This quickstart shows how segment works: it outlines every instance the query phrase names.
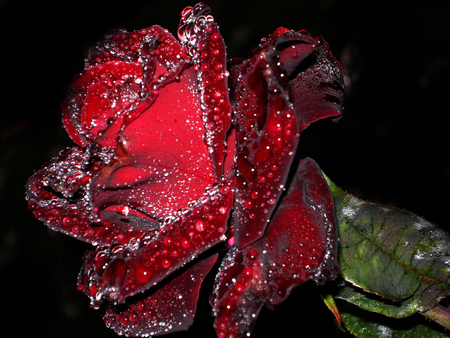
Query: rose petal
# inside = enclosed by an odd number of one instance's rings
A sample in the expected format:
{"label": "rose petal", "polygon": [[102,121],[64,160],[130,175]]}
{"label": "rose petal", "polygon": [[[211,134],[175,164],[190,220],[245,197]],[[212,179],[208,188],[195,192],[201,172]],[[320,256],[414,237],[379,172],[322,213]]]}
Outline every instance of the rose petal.
{"label": "rose petal", "polygon": [[344,95],[344,83],[341,66],[334,57],[329,49],[328,44],[320,38],[316,38],[316,46],[312,54],[303,63],[299,65],[289,81],[289,87],[290,99],[294,106],[294,110],[300,125],[300,131],[304,130],[312,123],[323,118],[332,117],[338,118],[341,114]]}
{"label": "rose petal", "polygon": [[293,287],[311,279],[319,283],[334,279],[337,275],[339,269],[337,259],[337,232],[333,198],[327,184],[317,163],[310,158],[306,158],[300,164],[291,184],[287,195],[282,201],[268,228],[264,237],[261,241],[261,248],[266,251],[266,264],[273,269],[273,273],[269,275],[272,287],[272,296],[270,300],[271,304],[279,304],[287,297]]}
{"label": "rose petal", "polygon": [[123,205],[132,206],[153,218],[162,219],[173,214],[201,196],[206,188],[212,186],[215,181],[212,166],[207,147],[204,142],[204,127],[201,118],[200,102],[196,87],[196,75],[194,69],[191,67],[184,70],[179,76],[177,81],[173,81],[159,88],[158,95],[151,105],[134,120],[129,123],[119,135],[119,147],[115,158],[94,181],[92,198],[94,206],[100,210],[110,205]]}
{"label": "rose petal", "polygon": [[[158,25],[155,25],[151,27],[137,31],[129,32],[125,30],[119,30],[105,36],[103,40],[98,42],[96,46],[90,49],[88,57],[86,59],[85,67],[88,68],[109,62],[118,61],[147,63],[150,57],[156,57],[160,63],[170,67],[179,63],[180,58],[187,61],[177,40],[165,29]],[[152,52],[157,50],[157,54]]]}
{"label": "rose petal", "polygon": [[304,31],[299,32],[287,29],[283,27],[278,27],[275,32],[267,37],[262,39],[259,49],[267,48],[269,45],[276,48],[279,54],[278,56],[281,66],[286,73],[287,77],[291,75],[301,63],[304,60],[312,53],[316,45],[316,41],[308,32]]}
{"label": "rose petal", "polygon": [[235,241],[240,249],[261,237],[283,191],[293,156],[295,153],[299,134],[297,121],[287,94],[287,81],[283,79],[284,70],[278,65],[278,53],[275,40],[257,52],[253,58],[234,68],[232,81],[235,89],[231,94],[234,102],[236,125],[236,155],[237,183],[234,222]]}
{"label": "rose petal", "polygon": [[[145,82],[144,78],[147,76],[142,69],[142,65],[138,63],[122,62],[111,62],[93,67],[85,71],[75,78],[71,84],[71,91],[67,100],[62,104],[63,114],[63,121],[67,131],[73,140],[82,146],[86,145],[100,136],[104,130],[111,126],[118,117],[125,111],[132,108],[133,104],[140,99],[141,94],[144,90],[143,86]],[[115,140],[111,139],[108,144],[109,148],[114,148]]]}
{"label": "rose petal", "polygon": [[206,141],[213,164],[215,176],[218,182],[223,173],[224,147],[226,133],[230,126],[231,122],[231,106],[228,96],[228,85],[227,80],[228,74],[226,67],[227,58],[225,45],[212,16],[209,7],[202,3],[198,3],[194,8],[187,8],[183,11],[178,32],[178,36],[181,42],[193,60],[197,74],[198,83],[201,96],[201,105],[203,112],[202,118],[205,124],[206,134]]}
{"label": "rose petal", "polygon": [[168,282],[159,289],[151,293],[146,297],[127,304],[125,308],[110,306],[106,311],[104,318],[106,325],[120,335],[145,337],[150,336],[156,336],[174,332],[187,330],[193,322],[199,293],[202,282],[217,260],[217,254],[200,261],[177,276]]}
{"label": "rose petal", "polygon": [[[88,188],[93,176],[101,170],[104,164],[100,161],[89,160],[89,154],[77,148],[72,148],[62,152],[49,163],[28,179],[27,186],[27,199],[29,203],[28,207],[38,219],[45,223],[53,230],[58,231],[75,238],[96,245],[108,245],[116,243],[128,243],[132,238],[141,236],[150,229],[156,227],[155,222],[148,218],[130,215],[127,217],[111,211],[105,212],[103,219],[93,225],[92,211],[89,201],[89,192]],[[129,222],[134,222],[131,228]]]}
{"label": "rose petal", "polygon": [[140,238],[130,240],[128,244],[102,248],[98,248],[96,252],[88,256],[80,274],[79,281],[80,288],[90,297],[93,306],[99,306],[103,298],[116,302],[123,302],[125,298],[143,291],[162,280],[188,262],[214,245],[226,239],[229,213],[233,202],[232,186],[224,185],[210,190],[189,209],[182,211],[176,219],[167,221],[165,225],[154,231],[150,231]]}
{"label": "rose petal", "polygon": [[147,107],[154,100],[155,92],[161,84],[167,82],[167,77],[175,77],[167,75],[175,72],[177,74],[181,65],[188,60],[182,52],[180,45],[174,37],[159,25],[135,32],[121,31],[107,37],[91,50],[86,62],[85,70],[76,77],[71,85],[67,100],[62,104],[63,114],[63,122],[70,137],[81,146],[85,146],[95,140],[100,147],[116,148],[116,137],[123,124],[137,117],[138,113],[134,112],[141,103],[146,102]]}
{"label": "rose petal", "polygon": [[259,256],[258,253],[251,247],[258,246],[257,242],[248,246],[241,251],[235,245],[230,249],[222,262],[220,269],[216,277],[214,290],[211,296],[211,304],[213,308],[213,313],[216,318],[214,325],[218,338],[232,337],[237,338],[247,338],[251,332],[260,311],[263,306],[270,297],[271,293],[271,289],[267,281],[266,268],[263,256]]}
{"label": "rose petal", "polygon": [[319,283],[336,278],[338,273],[336,225],[332,195],[316,163],[307,157],[300,165],[286,196],[282,201],[268,228],[264,237],[240,251],[236,246],[232,248],[222,263],[216,282],[214,291],[213,308],[216,317],[215,328],[219,337],[227,337],[232,334],[235,338],[247,337],[250,332],[261,308],[265,303],[278,304],[284,301],[294,287],[312,279]]}

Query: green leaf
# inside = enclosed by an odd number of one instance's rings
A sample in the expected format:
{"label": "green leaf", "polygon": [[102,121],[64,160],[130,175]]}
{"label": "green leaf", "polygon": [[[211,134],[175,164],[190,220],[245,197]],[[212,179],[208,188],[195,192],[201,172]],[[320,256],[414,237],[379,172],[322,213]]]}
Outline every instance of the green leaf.
{"label": "green leaf", "polygon": [[343,191],[326,177],[335,200],[340,242],[339,256],[342,276],[347,282],[339,290],[336,296],[369,311],[376,312],[395,318],[404,318],[418,311],[422,312],[432,309],[444,298],[450,294],[450,237],[448,233],[410,212],[363,201]]}
{"label": "green leaf", "polygon": [[394,319],[371,313],[350,305],[348,306],[341,306],[345,309],[341,310],[341,316],[347,330],[355,336],[359,338],[409,338],[413,337],[428,338],[447,338],[450,333],[443,328],[432,322],[426,321],[424,317],[417,315],[404,319]]}

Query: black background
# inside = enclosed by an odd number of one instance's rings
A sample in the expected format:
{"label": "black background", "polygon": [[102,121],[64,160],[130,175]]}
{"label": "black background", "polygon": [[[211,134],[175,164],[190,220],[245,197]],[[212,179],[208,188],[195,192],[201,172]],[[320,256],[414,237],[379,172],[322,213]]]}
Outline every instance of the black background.
{"label": "black background", "polygon": [[[279,26],[298,30],[305,29],[314,35],[323,35],[351,81],[347,91],[343,117],[337,124],[327,120],[312,125],[301,136],[300,150],[303,155],[313,157],[336,184],[361,198],[408,209],[436,224],[448,229],[448,191],[450,187],[449,85],[450,73],[448,11],[445,1],[410,2],[406,1],[386,1],[368,2],[352,0],[290,1],[282,0],[272,1],[214,0],[209,2],[227,45],[229,57],[246,56],[248,49]],[[116,337],[113,332],[105,328],[98,312],[89,308],[88,299],[75,288],[83,253],[89,246],[49,230],[27,211],[23,188],[26,180],[42,163],[72,143],[62,128],[59,105],[74,74],[82,70],[84,57],[89,47],[114,27],[135,30],[158,24],[175,33],[181,9],[193,2],[179,1],[83,1],[73,2],[0,0],[0,65],[1,69],[0,112],[1,157],[0,162],[0,259],[2,326],[19,334],[27,334],[37,337]],[[258,320],[253,337],[271,337],[278,334],[307,338],[312,332],[325,336],[341,336],[334,326],[331,314],[325,309],[315,288],[310,284],[295,290],[290,298],[273,312],[265,309]],[[205,285],[195,323],[188,333],[177,333],[172,337],[215,337],[207,299],[210,285]]]}

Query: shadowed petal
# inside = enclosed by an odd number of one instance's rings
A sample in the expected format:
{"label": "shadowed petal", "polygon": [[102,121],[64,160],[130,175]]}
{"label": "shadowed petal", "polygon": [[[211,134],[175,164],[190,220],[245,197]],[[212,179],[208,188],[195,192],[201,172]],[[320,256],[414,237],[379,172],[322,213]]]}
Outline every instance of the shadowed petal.
{"label": "shadowed petal", "polygon": [[[260,238],[265,230],[284,188],[291,163],[297,147],[299,133],[298,122],[288,95],[287,75],[279,61],[280,54],[279,47],[290,45],[305,45],[310,47],[297,48],[299,54],[298,61],[307,55],[313,41],[309,35],[297,33],[286,33],[265,43],[255,53],[253,57],[232,68],[232,85],[234,89],[231,94],[234,102],[236,125],[236,157],[237,183],[234,222],[235,239],[238,247],[242,248]],[[286,64],[296,56],[283,54],[283,59]]]}
{"label": "shadowed petal", "polygon": [[180,274],[155,291],[145,298],[134,301],[130,304],[125,304],[125,306],[110,306],[103,317],[107,326],[115,331],[120,335],[144,337],[162,335],[174,332],[187,330],[193,322],[201,284],[209,271],[210,271],[217,259],[217,254],[209,257],[197,263]]}
{"label": "shadowed petal", "polygon": [[[89,154],[77,148],[72,148],[61,152],[60,154],[29,178],[27,185],[27,199],[29,203],[28,208],[33,212],[35,217],[45,223],[52,229],[86,242],[96,245],[106,245],[127,242],[134,237],[139,237],[151,228],[156,226],[150,218],[144,217],[139,218],[139,222],[129,218],[125,220],[125,216],[110,211],[105,214],[103,219],[97,220],[93,218],[90,204],[88,187],[92,179],[104,166],[102,161],[91,159]],[[130,222],[133,222],[134,226],[130,228]]]}
{"label": "shadowed petal", "polygon": [[321,39],[316,37],[316,46],[310,56],[301,63],[290,77],[289,84],[290,99],[294,106],[294,110],[300,125],[300,131],[304,130],[312,123],[318,120],[329,117],[339,118],[342,112],[342,107],[344,95],[344,81],[341,71],[341,67],[329,49],[327,42]]}
{"label": "shadowed petal", "polygon": [[154,285],[214,245],[225,240],[229,215],[232,205],[232,188],[227,185],[211,189],[189,209],[181,211],[177,218],[168,221],[159,228],[148,232],[140,238],[131,239],[128,244],[99,248],[87,256],[79,277],[79,288],[89,296],[94,307],[98,307],[104,298],[114,302],[122,303],[128,297],[145,290]]}
{"label": "shadowed petal", "polygon": [[232,248],[223,262],[217,277],[212,301],[214,313],[216,317],[215,328],[219,337],[227,337],[233,335],[238,338],[245,337],[250,333],[261,307],[265,304],[278,304],[285,300],[293,288],[310,279],[320,283],[336,278],[338,273],[336,225],[333,200],[328,186],[321,173],[320,169],[314,161],[307,157],[300,165],[286,196],[281,202],[279,207],[268,227],[264,237],[240,251],[236,246]]}
{"label": "shadowed petal", "polygon": [[273,271],[269,276],[271,281],[272,289],[271,304],[281,303],[288,295],[294,286],[301,284],[310,279],[322,283],[337,277],[338,272],[337,251],[338,247],[337,240],[337,232],[333,198],[327,183],[323,177],[321,170],[314,160],[306,158],[300,164],[291,184],[287,195],[282,201],[268,228],[264,237],[261,241],[261,248],[265,251],[266,263]]}
{"label": "shadowed petal", "polygon": [[216,277],[214,290],[210,300],[213,308],[213,313],[216,318],[214,325],[218,338],[232,337],[237,338],[246,338],[250,334],[258,316],[260,310],[270,297],[271,293],[271,288],[268,282],[265,263],[263,255],[260,255],[258,241],[257,243],[248,246],[241,251],[235,245],[231,248],[222,262],[220,269]]}

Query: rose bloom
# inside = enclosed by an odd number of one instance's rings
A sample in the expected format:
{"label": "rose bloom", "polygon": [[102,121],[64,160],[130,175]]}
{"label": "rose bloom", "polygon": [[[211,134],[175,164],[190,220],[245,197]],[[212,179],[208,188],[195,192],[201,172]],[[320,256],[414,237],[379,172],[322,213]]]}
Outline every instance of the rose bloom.
{"label": "rose bloom", "polygon": [[63,151],[35,173],[27,183],[28,208],[52,229],[92,244],[95,248],[87,252],[78,280],[78,288],[88,296],[93,307],[101,310],[107,326],[126,336],[154,336],[187,329],[193,322],[200,286],[206,275],[213,269],[217,271],[211,302],[218,337],[248,337],[262,306],[281,303],[295,287],[311,279],[322,284],[338,275],[336,226],[333,199],[319,167],[311,158],[299,159],[296,154],[300,134],[310,123],[323,118],[340,116],[344,89],[340,66],[329,50],[326,42],[303,31],[297,32],[280,27],[253,49],[250,58],[227,60],[225,45],[208,7],[202,3],[182,10],[177,39],[158,25],[134,32],[119,31],[106,37],[90,50],[83,71],[74,78],[66,100],[62,106],[64,127],[76,145]]}

